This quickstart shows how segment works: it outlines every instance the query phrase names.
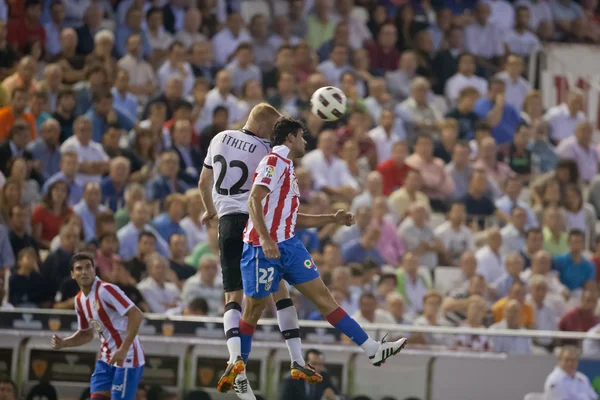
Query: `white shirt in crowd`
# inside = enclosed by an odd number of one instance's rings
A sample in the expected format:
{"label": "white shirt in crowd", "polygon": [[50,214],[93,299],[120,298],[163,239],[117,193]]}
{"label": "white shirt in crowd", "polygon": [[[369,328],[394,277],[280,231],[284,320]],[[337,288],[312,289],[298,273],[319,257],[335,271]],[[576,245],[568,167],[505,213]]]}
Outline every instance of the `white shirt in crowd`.
{"label": "white shirt in crowd", "polygon": [[491,13],[488,22],[498,27],[502,32],[506,32],[512,29],[514,25],[515,19],[515,10],[512,4],[505,0],[484,0],[490,7]]}
{"label": "white shirt in crowd", "polygon": [[522,34],[513,29],[509,31],[505,34],[505,43],[509,48],[511,53],[519,55],[523,57],[528,57],[534,52],[538,51],[541,47],[541,43],[538,37],[533,33],[527,30],[526,29]]}
{"label": "white shirt in crowd", "polygon": [[592,387],[588,378],[582,373],[577,371],[574,378],[572,378],[564,371],[560,367],[556,366],[547,378],[544,387],[544,393],[547,400],[597,400],[599,397]]}
{"label": "white shirt in crowd", "polygon": [[427,294],[428,290],[424,283],[422,279],[418,275],[415,282],[406,274],[404,278],[405,288],[405,292],[406,296],[409,301],[405,303],[405,314],[411,316],[415,316],[421,314],[423,310],[423,297]]}
{"label": "white shirt in crowd", "polygon": [[588,357],[592,357],[596,358],[600,357],[600,324],[597,324],[588,331],[587,338],[583,342],[583,346],[582,350],[583,356]]}
{"label": "white shirt in crowd", "polygon": [[180,225],[184,231],[187,240],[188,248],[190,252],[195,248],[195,246],[208,240],[208,235],[207,230],[205,225],[201,225],[199,226],[195,223],[192,220],[189,216],[180,221]]}
{"label": "white shirt in crowd", "polygon": [[[538,307],[529,294],[526,301],[531,305],[534,310],[535,314],[534,322],[534,326],[536,330],[547,330],[551,331],[558,330],[558,324],[559,318],[555,311],[548,306],[545,301],[541,307]],[[551,344],[553,340],[552,338],[540,338],[535,338],[535,342],[546,346]]]}
{"label": "white shirt in crowd", "polygon": [[344,72],[349,71],[352,69],[349,65],[345,65],[340,67],[336,65],[333,61],[329,60],[320,63],[317,67],[317,71],[324,75],[329,84],[339,88],[341,76]]}
{"label": "white shirt in crowd", "polygon": [[496,77],[503,80],[506,86],[505,93],[505,101],[509,104],[513,105],[520,112],[524,100],[526,95],[531,91],[531,86],[527,80],[519,76],[516,80],[512,80],[507,71],[497,73]]}
{"label": "white shirt in crowd", "polygon": [[485,26],[476,23],[466,26],[464,32],[466,50],[478,56],[488,59],[499,56],[503,56],[505,53],[503,36],[501,30],[494,25],[488,22]]}
{"label": "white shirt in crowd", "polygon": [[178,303],[180,299],[180,293],[176,284],[171,282],[165,282],[162,288],[152,277],[148,276],[139,283],[137,285],[137,289],[141,292],[149,307],[152,313],[164,313],[171,307],[167,307],[167,305]]}
{"label": "white shirt in crowd", "polygon": [[388,135],[383,127],[379,125],[368,132],[368,136],[372,139],[376,146],[378,164],[390,158],[392,147],[396,142],[403,141],[406,139],[406,135],[402,126],[394,126],[390,135]]}
{"label": "white shirt in crowd", "polygon": [[339,188],[345,186],[350,186],[358,190],[360,185],[351,174],[346,162],[336,156],[331,156],[331,160],[327,161],[323,152],[319,149],[315,149],[305,155],[302,159],[302,165],[310,171],[315,185],[315,189],[319,190],[324,186],[329,186],[335,188]]}
{"label": "white shirt in crowd", "polygon": [[504,262],[504,258],[502,255],[498,255],[491,250],[489,246],[484,246],[478,250],[475,254],[477,262],[477,268],[476,272],[485,278],[486,282],[491,283],[497,280],[505,271]]}
{"label": "white shirt in crowd", "polygon": [[500,230],[500,233],[502,237],[502,242],[503,244],[501,250],[503,254],[507,255],[507,254],[516,252],[518,253],[522,251],[525,247],[525,238],[523,234],[511,223],[509,223]]}
{"label": "white shirt in crowd", "polygon": [[[143,59],[137,59],[129,54],[127,54],[118,61],[118,67],[129,72],[129,86],[139,87],[151,84],[157,86],[158,82],[155,72],[151,65]],[[148,97],[139,95],[137,96],[141,103],[145,102]]]}
{"label": "white shirt in crowd", "polygon": [[157,32],[155,37],[148,29],[147,34],[149,45],[154,50],[167,50],[173,42],[174,40],[170,33],[166,31],[163,27],[160,27]]}
{"label": "white shirt in crowd", "polygon": [[174,68],[169,60],[166,60],[163,64],[158,71],[158,75],[160,86],[163,91],[169,78],[177,74],[183,82],[183,95],[188,96],[191,92],[193,88],[195,79],[190,63],[184,62],[183,67],[183,71],[177,68]]}
{"label": "white shirt in crowd", "polygon": [[562,140],[574,135],[575,129],[578,123],[585,120],[585,114],[580,111],[573,117],[566,104],[563,103],[548,109],[543,118],[549,125],[550,133],[550,137],[555,140]]}
{"label": "white shirt in crowd", "polygon": [[175,40],[182,42],[187,51],[189,50],[194,43],[199,42],[203,42],[208,39],[202,34],[197,32],[192,33],[184,30],[178,32],[175,36]]}
{"label": "white shirt in crowd", "polygon": [[213,37],[212,39],[215,55],[215,61],[217,65],[222,66],[227,65],[229,57],[237,48],[241,43],[247,42],[251,42],[251,38],[246,30],[241,30],[236,38],[228,28],[224,28]]}
{"label": "white shirt in crowd", "polygon": [[232,94],[228,94],[225,98],[220,94],[217,88],[212,88],[207,94],[204,107],[206,108],[208,114],[212,116],[214,109],[218,106],[222,106],[228,109],[229,113],[228,122],[230,125],[238,120],[239,108],[239,101],[237,97]]}
{"label": "white shirt in crowd", "polygon": [[552,12],[549,5],[547,1],[543,0],[520,0],[515,3],[515,7],[524,6],[528,7],[530,11],[530,21],[529,28],[535,32],[538,28],[541,22],[549,21],[552,22],[553,20]]}
{"label": "white shirt in crowd", "polygon": [[[531,354],[532,340],[527,337],[493,336],[492,339],[493,347],[496,352],[499,352],[511,354]],[[505,319],[499,322],[494,324],[489,327],[490,330],[503,330],[508,329],[508,327]],[[525,330],[521,328],[520,330]]]}
{"label": "white shirt in crowd", "polygon": [[460,257],[464,252],[469,251],[475,252],[476,248],[474,242],[472,232],[466,225],[461,225],[459,231],[454,230],[450,221],[446,221],[437,227],[434,232],[436,237],[441,240],[452,263],[452,265],[458,265]]}
{"label": "white shirt in crowd", "polygon": [[476,88],[479,92],[482,97],[487,93],[488,89],[488,82],[484,79],[476,75],[468,77],[460,73],[457,73],[449,79],[446,83],[445,90],[445,95],[454,105],[458,98],[460,91],[464,88],[470,86]]}
{"label": "white shirt in crowd", "polygon": [[[82,145],[78,138],[76,136],[72,136],[63,143],[60,148],[60,153],[69,152],[73,152],[77,154],[79,163],[92,162],[105,162],[110,160],[109,156],[105,152],[101,144],[91,140],[87,146]],[[75,179],[83,186],[90,182],[100,182],[102,178],[101,174],[94,175],[78,173]]]}
{"label": "white shirt in crowd", "polygon": [[210,286],[202,282],[200,274],[198,273],[187,279],[182,289],[182,293],[181,297],[184,304],[187,305],[195,299],[201,297],[207,301],[209,308],[209,315],[220,315],[223,309],[223,288],[222,284],[218,282],[214,282],[213,286]]}
{"label": "white shirt in crowd", "polygon": [[[350,16],[347,20],[347,24],[349,32],[349,41],[350,47],[354,50],[362,48],[365,42],[373,38],[371,33],[364,22],[353,16]],[[331,17],[332,22],[337,25],[344,20],[336,12]]]}

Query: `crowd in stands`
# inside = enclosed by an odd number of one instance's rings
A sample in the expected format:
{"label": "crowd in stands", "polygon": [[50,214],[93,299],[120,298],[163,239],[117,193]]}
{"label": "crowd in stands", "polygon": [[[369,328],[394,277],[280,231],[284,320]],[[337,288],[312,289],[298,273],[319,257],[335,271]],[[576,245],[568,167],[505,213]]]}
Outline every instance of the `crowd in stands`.
{"label": "crowd in stands", "polygon": [[[207,0],[0,0],[0,270],[0,310],[21,307],[72,309],[78,287],[70,277],[69,260],[76,250],[94,253],[99,277],[118,285],[143,311],[168,315],[220,315],[224,309],[216,228],[199,223],[204,211],[196,185],[211,138],[226,128],[240,128],[252,107],[264,101],[306,124],[307,155],[296,161],[302,212],[321,214],[344,208],[356,214],[355,226],[298,230],[324,280],[344,309],[361,322],[516,329],[599,331],[600,235],[595,231],[600,211],[599,148],[591,141],[596,128],[585,118],[582,93],[572,89],[564,103],[544,110],[541,94],[523,73],[529,57],[544,41],[600,42],[600,27],[596,0],[429,0],[297,0],[281,1]],[[547,352],[559,343],[548,339],[413,334],[409,343],[512,353]],[[310,94],[327,84],[341,88],[349,101],[345,117],[326,123],[310,112]],[[315,308],[298,293],[292,293],[302,319],[322,319]],[[600,355],[598,340],[584,345],[587,354]]]}

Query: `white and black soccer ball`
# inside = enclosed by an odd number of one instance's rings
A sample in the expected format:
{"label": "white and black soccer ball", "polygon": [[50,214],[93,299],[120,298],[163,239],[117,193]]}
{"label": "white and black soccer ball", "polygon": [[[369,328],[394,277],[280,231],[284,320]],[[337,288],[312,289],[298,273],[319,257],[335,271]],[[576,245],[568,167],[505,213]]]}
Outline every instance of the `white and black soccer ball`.
{"label": "white and black soccer ball", "polygon": [[346,113],[347,98],[341,89],[330,86],[326,86],[315,91],[311,97],[311,112],[326,121],[335,121],[342,117]]}

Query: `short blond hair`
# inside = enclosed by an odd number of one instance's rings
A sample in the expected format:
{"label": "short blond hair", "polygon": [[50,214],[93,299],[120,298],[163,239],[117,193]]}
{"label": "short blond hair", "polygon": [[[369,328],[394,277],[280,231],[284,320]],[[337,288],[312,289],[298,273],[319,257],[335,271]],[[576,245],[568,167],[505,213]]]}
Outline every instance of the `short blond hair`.
{"label": "short blond hair", "polygon": [[272,120],[273,123],[282,116],[279,111],[272,106],[266,103],[260,103],[255,106],[251,109],[248,119],[248,123],[256,123],[260,124],[264,121],[268,120]]}
{"label": "short blond hair", "polygon": [[165,210],[168,210],[173,203],[173,202],[178,201],[182,202],[184,206],[185,207],[187,203],[187,200],[185,195],[178,193],[174,193],[169,195],[168,195],[165,200],[164,207],[165,205]]}

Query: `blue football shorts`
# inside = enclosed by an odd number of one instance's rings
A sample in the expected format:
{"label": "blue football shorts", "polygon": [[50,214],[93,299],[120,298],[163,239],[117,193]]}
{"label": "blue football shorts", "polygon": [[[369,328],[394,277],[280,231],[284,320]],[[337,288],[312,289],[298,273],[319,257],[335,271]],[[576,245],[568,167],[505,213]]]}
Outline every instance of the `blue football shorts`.
{"label": "blue football shorts", "polygon": [[278,244],[280,255],[280,259],[269,259],[265,257],[262,247],[245,243],[242,256],[241,267],[244,295],[255,298],[263,298],[278,290],[279,283],[283,278],[291,285],[298,285],[312,280],[320,276],[316,266],[309,253],[304,246],[300,239],[295,236]]}
{"label": "blue football shorts", "polygon": [[126,368],[122,367],[112,366],[102,360],[98,360],[96,364],[95,371],[91,377],[90,388],[90,393],[92,394],[97,392],[110,391],[111,395],[111,400],[135,400],[137,389],[143,374],[144,366],[132,367]]}

